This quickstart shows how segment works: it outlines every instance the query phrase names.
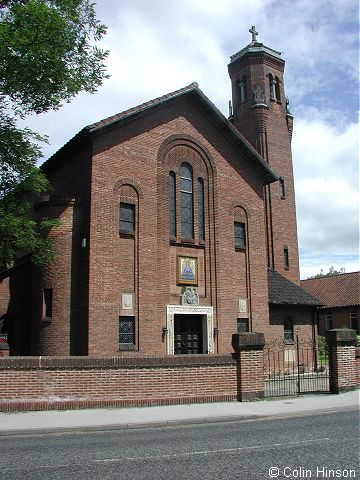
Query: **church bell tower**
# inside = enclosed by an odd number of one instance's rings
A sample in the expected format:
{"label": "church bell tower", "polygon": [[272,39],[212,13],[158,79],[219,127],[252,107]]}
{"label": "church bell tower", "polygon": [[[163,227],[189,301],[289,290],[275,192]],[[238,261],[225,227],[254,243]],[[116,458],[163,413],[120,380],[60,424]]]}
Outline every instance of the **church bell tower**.
{"label": "church bell tower", "polygon": [[257,41],[258,33],[253,25],[249,31],[253,37],[251,43],[241,50],[230,57],[230,63],[228,67],[232,88],[232,105],[229,119],[241,133],[257,150],[268,164],[279,176],[279,181],[264,187],[264,192],[266,211],[266,229],[268,266],[294,282],[299,284],[299,267],[294,185],[291,146],[293,120],[285,94],[283,77],[285,63],[280,52],[274,50]]}

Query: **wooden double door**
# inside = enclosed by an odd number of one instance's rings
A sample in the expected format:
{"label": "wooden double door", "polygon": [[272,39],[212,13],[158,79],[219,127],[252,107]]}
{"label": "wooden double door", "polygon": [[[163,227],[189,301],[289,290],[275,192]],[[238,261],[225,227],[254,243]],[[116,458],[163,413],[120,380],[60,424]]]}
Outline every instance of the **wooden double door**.
{"label": "wooden double door", "polygon": [[174,354],[203,354],[203,320],[202,315],[178,314],[174,316]]}

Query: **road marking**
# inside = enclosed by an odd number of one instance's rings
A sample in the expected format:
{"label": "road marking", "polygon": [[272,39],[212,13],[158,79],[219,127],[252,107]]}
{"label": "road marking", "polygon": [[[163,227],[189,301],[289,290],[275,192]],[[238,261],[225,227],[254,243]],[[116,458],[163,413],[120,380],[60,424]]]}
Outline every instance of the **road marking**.
{"label": "road marking", "polygon": [[269,445],[260,445],[244,447],[226,448],[228,449],[209,450],[199,451],[169,454],[139,457],[112,458],[93,460],[94,463],[113,463],[127,461],[152,460],[159,460],[164,459],[185,457],[225,453],[231,453],[236,452],[256,450],[263,449],[267,447],[273,448],[275,447],[286,446],[293,445],[291,446],[306,444],[317,443],[331,440],[327,437],[317,439],[298,441],[293,441],[282,443],[276,443]]}

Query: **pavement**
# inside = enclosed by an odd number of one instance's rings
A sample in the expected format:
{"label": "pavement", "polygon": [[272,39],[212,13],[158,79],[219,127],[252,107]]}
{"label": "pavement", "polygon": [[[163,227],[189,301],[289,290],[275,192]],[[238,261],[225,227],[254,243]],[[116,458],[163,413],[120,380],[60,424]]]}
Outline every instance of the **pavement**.
{"label": "pavement", "polygon": [[356,390],[339,394],[308,394],[296,397],[286,397],[250,402],[223,402],[215,403],[144,407],[126,408],[101,408],[77,410],[17,412],[0,413],[0,435],[54,433],[64,432],[155,427],[177,425],[248,420],[255,419],[317,414],[359,409],[360,390]]}

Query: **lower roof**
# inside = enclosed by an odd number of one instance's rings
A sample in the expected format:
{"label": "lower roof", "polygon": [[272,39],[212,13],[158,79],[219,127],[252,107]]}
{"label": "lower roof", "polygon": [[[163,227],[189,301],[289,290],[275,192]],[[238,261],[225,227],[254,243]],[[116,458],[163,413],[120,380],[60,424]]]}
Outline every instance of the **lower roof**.
{"label": "lower roof", "polygon": [[269,289],[269,304],[282,305],[314,306],[318,307],[322,305],[322,302],[317,298],[296,284],[292,282],[273,269],[269,269],[268,273]]}
{"label": "lower roof", "polygon": [[323,305],[330,307],[340,307],[360,305],[360,272],[339,274],[304,280],[301,281],[301,285],[306,291],[320,299]]}

